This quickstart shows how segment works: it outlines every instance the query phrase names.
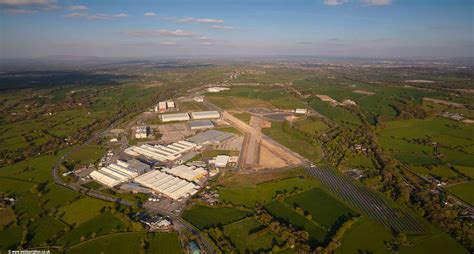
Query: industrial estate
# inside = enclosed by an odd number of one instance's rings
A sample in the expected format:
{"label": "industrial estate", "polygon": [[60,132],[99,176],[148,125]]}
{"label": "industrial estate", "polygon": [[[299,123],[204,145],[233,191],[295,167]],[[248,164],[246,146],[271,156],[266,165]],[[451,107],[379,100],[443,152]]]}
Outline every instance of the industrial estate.
{"label": "industrial estate", "polygon": [[[426,83],[425,70],[440,70],[438,64],[392,63],[354,63],[309,65],[300,63],[272,62],[261,64],[221,63],[208,66],[177,61],[167,70],[151,68],[148,62],[134,65],[132,74],[120,64],[111,69],[101,69],[101,75],[112,75],[111,84],[78,84],[46,88],[34,86],[15,90],[2,97],[0,193],[0,250],[48,250],[59,253],[321,253],[468,253],[472,248],[472,222],[474,215],[472,192],[474,161],[472,91],[466,88],[473,78],[458,64],[431,78],[436,83]],[[0,82],[31,85],[19,78],[23,76],[13,71],[8,78],[0,78]],[[112,83],[120,78],[108,72],[144,77],[138,81],[134,78]],[[35,81],[48,84],[60,74],[51,73]],[[22,96],[23,89],[30,91],[31,97]],[[86,74],[72,74],[72,80]],[[96,79],[84,76],[85,83]]]}

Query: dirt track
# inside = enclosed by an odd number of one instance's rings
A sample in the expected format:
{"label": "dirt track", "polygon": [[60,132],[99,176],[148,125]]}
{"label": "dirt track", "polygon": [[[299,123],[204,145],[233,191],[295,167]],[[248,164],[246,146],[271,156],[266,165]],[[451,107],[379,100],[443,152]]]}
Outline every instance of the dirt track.
{"label": "dirt track", "polygon": [[257,117],[252,116],[249,125],[236,118],[224,110],[223,116],[227,121],[246,134],[241,154],[242,168],[247,169],[279,168],[300,165],[305,161],[304,158],[266,136],[261,133],[261,119]]}

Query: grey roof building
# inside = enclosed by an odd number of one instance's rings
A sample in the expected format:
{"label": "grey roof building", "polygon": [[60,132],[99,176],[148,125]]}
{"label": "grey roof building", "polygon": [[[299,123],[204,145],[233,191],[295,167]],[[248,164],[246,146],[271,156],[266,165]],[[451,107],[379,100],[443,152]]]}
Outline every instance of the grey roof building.
{"label": "grey roof building", "polygon": [[210,130],[203,132],[199,133],[196,135],[187,139],[189,141],[195,143],[199,145],[218,144],[230,139],[235,136],[233,134],[219,131],[215,130]]}
{"label": "grey roof building", "polygon": [[214,124],[209,120],[194,120],[196,121],[192,121],[189,123],[191,131],[192,130],[205,129],[214,128]]}

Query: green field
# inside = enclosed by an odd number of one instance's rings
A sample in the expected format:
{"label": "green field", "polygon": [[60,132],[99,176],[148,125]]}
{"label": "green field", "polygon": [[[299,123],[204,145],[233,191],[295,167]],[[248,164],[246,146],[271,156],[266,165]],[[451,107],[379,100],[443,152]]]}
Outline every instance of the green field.
{"label": "green field", "polygon": [[413,243],[413,245],[408,247],[402,247],[399,254],[439,254],[450,253],[463,254],[467,254],[470,252],[467,250],[446,233],[441,233],[434,235],[420,241]]}
{"label": "green field", "polygon": [[66,253],[71,254],[79,253],[77,254],[88,253],[92,254],[97,253],[122,253],[124,254],[137,253],[137,249],[138,250],[142,249],[143,233],[138,232],[132,232],[128,233],[121,233],[99,237],[93,239],[76,245],[69,249]]}
{"label": "green field", "polygon": [[278,193],[295,191],[297,189],[302,191],[304,190],[308,190],[319,185],[316,181],[309,179],[297,177],[293,177],[287,179],[258,184],[258,185],[250,187],[224,187],[219,190],[220,200],[223,202],[228,202],[237,205],[242,205],[248,207],[254,207],[257,202],[261,204],[272,201]]}
{"label": "green field", "polygon": [[355,212],[337,200],[321,190],[316,188],[315,188],[308,191],[289,197],[285,199],[285,203],[292,207],[301,207],[305,211],[309,212],[312,216],[312,220],[315,221],[326,228],[326,229],[330,229],[334,226],[339,226],[336,224],[340,224],[346,219],[355,215]]}
{"label": "green field", "polygon": [[229,237],[229,238],[239,252],[240,253],[259,253],[260,251],[271,250],[273,242],[277,242],[276,238],[274,237],[272,233],[268,231],[263,234],[259,234],[258,232],[262,226],[259,222],[252,218],[248,218],[225,226],[224,229],[224,234]]}
{"label": "green field", "polygon": [[77,244],[81,242],[81,238],[90,239],[94,234],[97,238],[99,236],[108,234],[117,231],[117,232],[124,231],[126,228],[125,224],[109,212],[105,212],[81,224],[75,228],[61,236],[57,241],[57,243],[62,245],[71,246]]}
{"label": "green field", "polygon": [[355,125],[360,124],[360,120],[356,114],[349,111],[349,110],[339,107],[334,107],[330,105],[326,102],[321,101],[318,99],[316,99],[311,102],[311,107],[316,111],[320,113],[326,117],[332,120],[342,124],[348,124]]}
{"label": "green field", "polygon": [[183,253],[179,239],[177,234],[175,233],[153,233],[151,239],[148,243],[148,247],[146,251],[147,254],[179,254]]}
{"label": "green field", "polygon": [[336,253],[341,254],[364,253],[372,253],[376,254],[383,253],[392,253],[384,246],[384,242],[389,241],[393,238],[391,232],[381,225],[374,222],[363,216],[361,219],[354,223],[350,229],[346,232],[341,241],[341,246],[337,249]]}
{"label": "green field", "polygon": [[263,107],[265,106],[285,109],[304,108],[305,106],[300,100],[286,93],[283,89],[258,86],[260,87],[234,87],[229,90],[216,93],[207,93],[205,98],[223,108],[227,109],[232,108],[236,109],[240,108]]}
{"label": "green field", "polygon": [[281,144],[303,156],[308,159],[314,162],[320,161],[321,157],[321,147],[318,141],[314,139],[309,138],[302,133],[298,131],[298,129],[289,128],[285,128],[284,125],[286,123],[272,122],[271,128],[266,128],[262,129],[263,133],[274,139]]}
{"label": "green field", "polygon": [[84,147],[80,150],[72,155],[71,154],[70,160],[84,165],[97,162],[100,158],[104,155],[106,148],[102,146],[93,145],[89,145]]}
{"label": "green field", "polygon": [[472,205],[474,205],[474,194],[473,196],[474,190],[474,181],[470,181],[465,183],[457,184],[447,187],[447,190],[455,195],[460,198]]}
{"label": "green field", "polygon": [[31,246],[41,246],[43,245],[48,246],[48,240],[55,239],[59,237],[59,233],[65,229],[67,225],[49,216],[44,216],[30,226],[31,230],[28,237],[29,240],[28,245]]}
{"label": "green field", "polygon": [[3,230],[0,230],[0,240],[1,238],[0,245],[0,250],[17,249],[20,243],[22,238],[23,230],[21,227],[11,227]]}
{"label": "green field", "polygon": [[293,209],[289,206],[277,201],[273,201],[265,204],[264,206],[269,212],[273,216],[279,220],[292,225],[298,230],[304,230],[308,232],[310,237],[309,241],[311,246],[322,245],[325,241],[328,236],[328,232],[317,223],[311,220],[310,220],[299,214]]}
{"label": "green field", "polygon": [[61,216],[62,220],[71,225],[73,224],[78,225],[91,219],[96,216],[100,214],[102,208],[107,207],[111,207],[112,204],[104,201],[88,197],[84,197],[66,206],[64,206],[59,209],[59,214],[63,216]]}
{"label": "green field", "polygon": [[240,211],[232,208],[226,207],[222,207],[216,208],[199,205],[194,205],[190,210],[185,210],[182,217],[201,230],[210,227],[221,225],[225,225],[230,223],[241,219],[251,214],[245,211]]}
{"label": "green field", "polygon": [[[474,175],[470,168],[474,166],[474,152],[471,150],[474,145],[474,127],[442,118],[436,117],[426,120],[401,120],[386,122],[385,127],[378,130],[379,135],[378,140],[380,145],[397,159],[404,163],[412,166],[414,170],[423,175],[431,175],[435,177],[447,179],[458,177],[458,173],[449,167],[459,168],[459,172],[467,176]],[[437,158],[432,142],[439,143],[438,154]]]}

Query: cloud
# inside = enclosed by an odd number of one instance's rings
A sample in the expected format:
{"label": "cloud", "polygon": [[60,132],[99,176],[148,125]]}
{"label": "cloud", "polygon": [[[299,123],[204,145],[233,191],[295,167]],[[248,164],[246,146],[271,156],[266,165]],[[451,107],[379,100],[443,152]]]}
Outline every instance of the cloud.
{"label": "cloud", "polygon": [[7,9],[6,12],[10,14],[16,15],[29,14],[37,13],[38,12],[37,10],[21,9]]}
{"label": "cloud", "polygon": [[390,5],[392,1],[393,0],[361,0],[361,2],[367,5],[376,6],[381,6]]}
{"label": "cloud", "polygon": [[42,11],[49,11],[54,10],[60,8],[56,4],[56,0],[0,0],[0,10],[4,11],[10,14],[29,14],[36,13]]}
{"label": "cloud", "polygon": [[[359,0],[360,3],[371,6],[381,6],[390,5],[392,2],[392,0]],[[323,3],[328,6],[337,6],[345,4],[345,3],[352,2],[351,0],[323,0]]]}
{"label": "cloud", "polygon": [[128,17],[128,14],[124,13],[114,14],[114,15],[98,13],[100,14],[90,14],[75,12],[77,13],[71,13],[63,15],[63,17],[70,18],[84,18],[88,20],[110,20],[120,18]]}
{"label": "cloud", "polygon": [[310,41],[300,41],[296,43],[298,44],[305,45],[309,45],[313,43]]}
{"label": "cloud", "polygon": [[162,37],[160,36],[169,37],[192,37],[196,36],[196,34],[192,32],[179,29],[174,30],[160,29],[154,29],[152,30],[131,31],[130,31],[126,33],[126,34],[137,37]]}
{"label": "cloud", "polygon": [[69,6],[68,9],[74,11],[85,11],[89,9],[86,6],[82,5],[72,5],[74,6]]}
{"label": "cloud", "polygon": [[182,18],[177,20],[177,22],[182,23],[208,23],[206,24],[213,23],[224,23],[224,20],[220,19],[203,18],[199,18],[187,17],[186,18]]}
{"label": "cloud", "polygon": [[83,17],[87,16],[86,14],[82,13],[71,13],[63,15],[65,17]]}
{"label": "cloud", "polygon": [[324,0],[324,4],[328,6],[335,6],[340,5],[346,2],[345,0]]}
{"label": "cloud", "polygon": [[215,25],[212,25],[211,27],[212,29],[225,30],[231,30],[234,28],[231,26]]}
{"label": "cloud", "polygon": [[156,16],[156,13],[152,12],[148,12],[144,13],[144,16]]}
{"label": "cloud", "polygon": [[0,5],[9,6],[25,6],[38,5],[36,6],[43,5],[49,5],[54,4],[57,2],[53,0],[0,0]]}

